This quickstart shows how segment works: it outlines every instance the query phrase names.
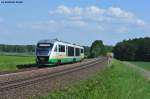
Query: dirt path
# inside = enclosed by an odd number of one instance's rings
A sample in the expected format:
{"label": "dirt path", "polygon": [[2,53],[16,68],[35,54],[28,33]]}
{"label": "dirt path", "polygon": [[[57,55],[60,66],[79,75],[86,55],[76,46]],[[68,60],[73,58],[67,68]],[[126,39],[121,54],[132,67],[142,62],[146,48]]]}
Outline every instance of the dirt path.
{"label": "dirt path", "polygon": [[134,68],[138,70],[143,76],[149,80],[150,80],[150,71],[137,66],[129,62],[123,62],[123,63],[132,68]]}

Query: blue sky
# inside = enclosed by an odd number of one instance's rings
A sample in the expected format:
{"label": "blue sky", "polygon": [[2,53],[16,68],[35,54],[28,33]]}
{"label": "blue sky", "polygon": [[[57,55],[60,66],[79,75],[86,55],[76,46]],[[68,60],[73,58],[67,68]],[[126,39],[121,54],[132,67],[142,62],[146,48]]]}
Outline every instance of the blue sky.
{"label": "blue sky", "polygon": [[111,45],[115,45],[116,43],[125,39],[140,37],[150,37],[150,13],[149,15],[150,5],[149,7],[150,1],[148,0],[52,0],[21,0],[24,2],[20,4],[7,4],[0,3],[0,44],[36,44],[37,41],[43,39],[50,39],[57,38],[66,41],[83,45],[90,45],[93,41],[98,39],[103,40],[104,44]]}

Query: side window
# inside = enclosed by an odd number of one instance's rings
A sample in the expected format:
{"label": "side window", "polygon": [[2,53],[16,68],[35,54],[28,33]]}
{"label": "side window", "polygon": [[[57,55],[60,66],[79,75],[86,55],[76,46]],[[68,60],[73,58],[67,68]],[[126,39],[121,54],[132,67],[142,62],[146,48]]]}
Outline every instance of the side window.
{"label": "side window", "polygon": [[80,56],[80,53],[79,48],[75,48],[76,50],[76,56]]}
{"label": "side window", "polygon": [[65,52],[65,46],[63,45],[59,45],[59,52]]}
{"label": "side window", "polygon": [[68,56],[74,56],[74,47],[72,47],[68,46]]}
{"label": "side window", "polygon": [[57,46],[56,44],[54,51],[55,52],[57,52]]}
{"label": "side window", "polygon": [[59,52],[61,52],[61,45],[58,45]]}
{"label": "side window", "polygon": [[65,53],[65,46],[63,44],[61,49],[63,53],[64,51]]}
{"label": "side window", "polygon": [[68,46],[66,46],[66,54],[68,57]]}
{"label": "side window", "polygon": [[83,51],[85,50],[81,49],[81,53],[85,52]]}

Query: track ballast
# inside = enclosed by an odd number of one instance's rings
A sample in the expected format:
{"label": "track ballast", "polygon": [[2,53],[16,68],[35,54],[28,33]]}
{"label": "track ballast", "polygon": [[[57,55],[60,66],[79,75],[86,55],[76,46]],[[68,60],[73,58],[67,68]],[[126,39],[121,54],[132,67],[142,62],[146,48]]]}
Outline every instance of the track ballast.
{"label": "track ballast", "polygon": [[[64,75],[69,75],[69,74],[84,70],[89,69],[87,68],[92,68],[90,69],[94,68],[94,66],[96,67],[97,65],[107,61],[108,60],[104,57],[102,58],[93,59],[92,61],[84,63],[84,64],[79,65],[70,67],[68,66],[67,68],[60,70],[47,73],[31,77],[27,78],[18,79],[9,81],[1,82],[0,83],[0,95],[1,95],[0,97],[5,97],[6,99],[6,97],[9,98],[9,96],[7,97],[6,93],[7,95],[9,92],[12,93],[11,91],[13,91],[17,90],[21,88],[21,89],[23,92],[22,88],[26,87],[27,86],[31,86],[47,80],[58,78]],[[60,68],[61,66],[59,67],[54,67],[56,68]],[[17,97],[18,96],[14,97],[17,98]],[[10,95],[11,97],[11,94]]]}

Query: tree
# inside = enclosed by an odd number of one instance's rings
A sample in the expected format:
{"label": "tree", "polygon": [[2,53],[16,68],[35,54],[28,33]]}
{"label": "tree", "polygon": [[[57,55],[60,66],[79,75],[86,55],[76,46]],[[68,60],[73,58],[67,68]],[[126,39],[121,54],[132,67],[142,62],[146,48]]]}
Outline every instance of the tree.
{"label": "tree", "polygon": [[84,48],[84,52],[85,58],[89,58],[90,54],[90,47],[88,46],[83,46]]}
{"label": "tree", "polygon": [[113,46],[109,45],[105,45],[105,51],[108,52],[112,52],[113,48]]}
{"label": "tree", "polygon": [[97,57],[101,55],[104,55],[105,53],[105,46],[104,46],[102,41],[101,40],[97,40],[93,42],[91,47],[90,50],[90,57],[92,58]]}

